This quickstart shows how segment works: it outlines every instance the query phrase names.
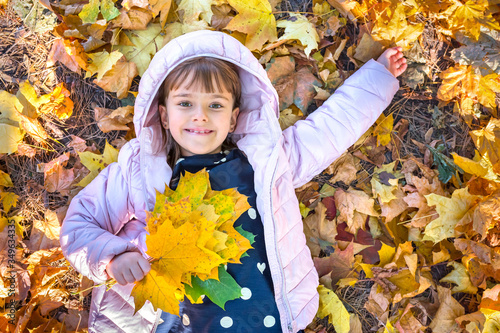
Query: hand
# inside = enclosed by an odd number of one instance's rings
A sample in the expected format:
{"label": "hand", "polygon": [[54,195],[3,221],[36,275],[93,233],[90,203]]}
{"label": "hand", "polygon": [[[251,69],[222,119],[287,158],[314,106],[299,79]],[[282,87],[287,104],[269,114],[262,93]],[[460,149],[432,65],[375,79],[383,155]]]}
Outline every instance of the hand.
{"label": "hand", "polygon": [[385,50],[384,53],[376,60],[382,64],[396,77],[400,75],[407,69],[407,65],[406,60],[403,55],[401,47],[395,47]]}
{"label": "hand", "polygon": [[131,283],[142,280],[145,275],[150,271],[151,267],[150,263],[138,252],[130,251],[132,252],[125,252],[121,254],[114,257],[108,264],[106,268],[106,271],[109,276],[113,278],[121,285],[126,285],[127,283]]}

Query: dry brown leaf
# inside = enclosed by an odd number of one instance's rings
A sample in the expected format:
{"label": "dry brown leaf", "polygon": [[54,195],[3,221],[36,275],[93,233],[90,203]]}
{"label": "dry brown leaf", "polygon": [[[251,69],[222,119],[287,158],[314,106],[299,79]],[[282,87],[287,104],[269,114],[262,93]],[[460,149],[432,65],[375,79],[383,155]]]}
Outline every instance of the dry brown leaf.
{"label": "dry brown leaf", "polygon": [[491,288],[487,289],[483,292],[483,296],[480,304],[479,307],[493,310],[500,311],[500,284],[497,284]]}
{"label": "dry brown leaf", "polygon": [[483,240],[487,237],[489,229],[492,229],[500,223],[500,191],[496,191],[490,196],[481,201],[478,205],[474,212],[473,219],[473,228],[477,233],[481,235],[481,240]]}
{"label": "dry brown leaf", "polygon": [[381,216],[385,217],[385,221],[390,221],[404,212],[408,209],[408,204],[405,200],[405,195],[401,188],[397,188],[393,193],[396,198],[388,202],[380,202],[381,212]]}
{"label": "dry brown leaf", "polygon": [[86,69],[87,65],[87,57],[83,48],[78,42],[74,43],[64,39],[56,39],[53,44],[47,60],[47,66],[49,67],[54,65],[58,61],[63,64],[71,70],[79,74],[81,72],[80,68]]}
{"label": "dry brown leaf", "polygon": [[115,110],[97,107],[94,109],[95,113],[95,119],[98,125],[102,132],[107,133],[114,130],[124,130],[126,131],[130,129],[127,124],[133,122],[133,114],[134,106],[124,106],[126,107],[121,107]]}
{"label": "dry brown leaf", "polygon": [[73,148],[75,152],[82,152],[86,151],[88,147],[87,148],[86,142],[85,140],[77,136],[73,135],[71,135],[72,141],[67,146]]}
{"label": "dry brown leaf", "polygon": [[369,215],[372,216],[376,216],[380,215],[375,210],[374,205],[375,201],[369,195],[364,192],[350,188],[347,192],[338,188],[334,195],[336,206],[340,213],[338,217],[338,222],[346,222],[348,226],[348,232],[357,235],[357,230],[365,228],[366,217]]}
{"label": "dry brown leaf", "polygon": [[355,1],[351,0],[328,0],[328,3],[336,9],[341,13],[343,17],[348,18],[352,21],[356,22],[357,21],[356,16],[353,12],[353,11],[358,5],[359,4]]}
{"label": "dry brown leaf", "polygon": [[280,110],[284,110],[293,104],[301,110],[306,115],[307,109],[312,102],[316,93],[314,86],[321,86],[320,82],[312,73],[310,67],[303,67],[295,71],[295,59],[291,56],[285,56],[271,59],[266,68],[269,77],[278,94],[280,102]]}
{"label": "dry brown leaf", "polygon": [[415,317],[414,312],[410,310],[415,307],[411,304],[407,304],[407,305],[403,312],[400,316],[398,320],[394,325],[395,329],[396,327],[400,333],[408,333],[421,332],[425,331],[425,326]]}
{"label": "dry brown leaf", "polygon": [[379,167],[383,165],[386,159],[385,155],[384,155],[387,148],[386,146],[377,146],[377,138],[374,136],[370,136],[364,141],[362,146],[358,150],[353,153],[353,155],[370,163],[374,164]]}
{"label": "dry brown leaf", "polygon": [[348,185],[356,179],[356,175],[360,167],[359,159],[358,159],[351,154],[346,152],[332,163],[324,172],[332,175],[329,182],[333,184],[341,180],[344,184]]}
{"label": "dry brown leaf", "polygon": [[482,156],[486,156],[489,161],[494,165],[500,161],[500,119],[491,118],[488,123],[485,127],[479,130],[471,131],[470,134],[479,152]]}
{"label": "dry brown leaf", "polygon": [[308,216],[304,219],[304,223],[306,223],[315,236],[330,243],[335,244],[335,236],[337,235],[336,222],[327,220],[326,215],[326,209],[325,205],[321,202],[319,202],[314,211],[315,213]]}
{"label": "dry brown leaf", "polygon": [[221,5],[216,7],[212,7],[213,15],[212,14],[211,25],[212,27],[217,30],[221,30],[226,27],[228,23],[232,20],[234,16],[230,16],[229,14],[231,11],[231,7],[227,4],[223,4]]}
{"label": "dry brown leaf", "polygon": [[364,33],[358,45],[357,45],[354,57],[359,60],[363,62],[367,62],[371,59],[375,59],[382,54],[384,49],[384,45],[378,41],[377,41],[368,33]]}
{"label": "dry brown leaf", "polygon": [[55,212],[48,209],[45,213],[45,218],[43,221],[39,220],[33,220],[33,227],[31,231],[30,237],[28,242],[26,242],[28,247],[31,251],[46,250],[54,248],[59,247],[59,234],[61,226],[59,221]]}
{"label": "dry brown leaf", "polygon": [[343,251],[337,246],[334,247],[335,251],[327,257],[319,258],[313,258],[315,266],[317,270],[320,277],[327,274],[331,272],[332,285],[336,285],[339,280],[346,278],[355,277],[359,274],[355,270],[354,263],[355,265],[354,250],[354,244],[352,241],[347,248]]}
{"label": "dry brown leaf", "polygon": [[383,288],[379,284],[375,283],[371,288],[369,296],[367,301],[364,306],[364,308],[374,315],[383,322],[386,322],[389,315],[389,307],[392,302],[392,297],[386,292],[384,292]]}
{"label": "dry brown leaf", "polygon": [[[45,143],[46,139],[49,137],[47,133],[38,120],[33,118],[27,117],[22,114],[19,114],[21,127],[37,142],[40,143]],[[18,149],[19,151],[19,146]]]}
{"label": "dry brown leaf", "polygon": [[22,143],[18,145],[18,147],[17,154],[21,156],[26,156],[30,158],[32,158],[36,155],[37,151],[37,150],[29,145],[25,144],[26,143]]}
{"label": "dry brown leaf", "polygon": [[120,15],[111,21],[114,27],[120,27],[127,30],[146,30],[148,23],[153,19],[152,13],[148,10],[142,8],[136,7],[129,10],[124,9],[123,7],[120,11]]}
{"label": "dry brown leaf", "polygon": [[433,330],[433,333],[447,333],[451,332],[456,329],[459,330],[458,324],[456,323],[455,319],[465,314],[465,310],[461,304],[451,296],[451,290],[440,286],[437,286],[439,302],[440,302],[439,308],[429,327]]}
{"label": "dry brown leaf", "polygon": [[57,158],[48,163],[40,164],[38,166],[38,172],[44,172],[44,186],[49,193],[57,192],[67,196],[72,187],[75,179],[75,177],[73,169],[67,169],[64,167],[69,159],[69,152],[61,155]]}
{"label": "dry brown leaf", "polygon": [[131,85],[133,80],[138,74],[137,65],[133,62],[129,62],[122,58],[105,74],[101,80],[94,80],[94,83],[107,91],[114,92],[117,94],[117,98],[121,99],[126,98]]}

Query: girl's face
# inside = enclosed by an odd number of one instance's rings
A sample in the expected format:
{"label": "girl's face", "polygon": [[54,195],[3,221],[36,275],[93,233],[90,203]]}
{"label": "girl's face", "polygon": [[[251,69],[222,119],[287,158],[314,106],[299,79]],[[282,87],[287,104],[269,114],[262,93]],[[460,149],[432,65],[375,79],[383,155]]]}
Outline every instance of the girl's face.
{"label": "girl's face", "polygon": [[190,82],[191,77],[188,77],[182,85],[177,89],[169,91],[168,96],[165,102],[165,106],[159,105],[160,114],[164,128],[169,129],[173,138],[180,147],[182,156],[190,156],[200,154],[211,154],[220,152],[222,144],[229,133],[235,129],[239,108],[233,109],[234,101],[233,95],[226,90],[218,92],[204,92],[200,85],[196,83],[187,88]]}

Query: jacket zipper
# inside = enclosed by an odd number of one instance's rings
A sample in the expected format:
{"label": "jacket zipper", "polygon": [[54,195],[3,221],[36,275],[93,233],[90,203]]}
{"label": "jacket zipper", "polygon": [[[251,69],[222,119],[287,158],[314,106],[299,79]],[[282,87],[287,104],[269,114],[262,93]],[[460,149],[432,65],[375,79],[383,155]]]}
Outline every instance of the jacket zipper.
{"label": "jacket zipper", "polygon": [[279,268],[279,272],[281,276],[282,283],[281,284],[281,289],[283,303],[287,317],[288,322],[287,325],[288,331],[291,332],[293,331],[292,322],[292,316],[289,303],[286,294],[285,283],[285,279],[280,255],[277,246],[277,241],[276,226],[274,217],[274,213],[272,195],[272,185],[275,177],[277,166],[276,162],[274,167],[273,172],[269,186],[269,193],[271,213],[271,218],[273,223],[274,239],[274,245],[275,249],[276,257],[278,261]]}

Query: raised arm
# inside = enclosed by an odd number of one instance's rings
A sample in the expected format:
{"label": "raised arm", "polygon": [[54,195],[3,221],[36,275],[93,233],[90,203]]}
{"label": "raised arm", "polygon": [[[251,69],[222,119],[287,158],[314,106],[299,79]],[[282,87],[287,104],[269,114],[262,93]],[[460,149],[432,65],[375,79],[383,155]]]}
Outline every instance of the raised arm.
{"label": "raised arm", "polygon": [[127,175],[131,173],[133,159],[139,153],[134,151],[131,144],[127,144],[120,152],[119,162],[111,164],[105,169],[73,199],[70,205],[60,233],[60,241],[63,253],[70,263],[82,274],[99,283],[103,282],[109,278],[105,270],[106,266],[115,256],[128,251],[140,251],[131,243],[124,240],[116,235],[126,222],[130,221],[134,216],[134,208],[130,199],[130,184]]}
{"label": "raised arm", "polygon": [[344,83],[323,105],[305,119],[297,122],[292,126],[283,131],[283,146],[288,157],[294,177],[293,181],[295,187],[300,187],[325,169],[359,138],[376,120],[392,100],[399,87],[399,83],[395,76],[400,75],[406,68],[406,63],[399,49],[392,48],[386,51],[377,61],[370,60],[349,78]]}

